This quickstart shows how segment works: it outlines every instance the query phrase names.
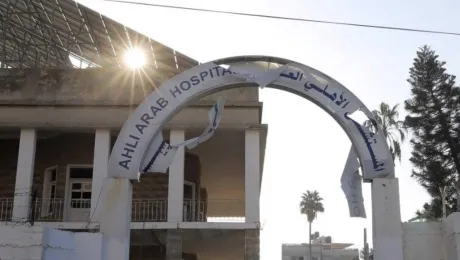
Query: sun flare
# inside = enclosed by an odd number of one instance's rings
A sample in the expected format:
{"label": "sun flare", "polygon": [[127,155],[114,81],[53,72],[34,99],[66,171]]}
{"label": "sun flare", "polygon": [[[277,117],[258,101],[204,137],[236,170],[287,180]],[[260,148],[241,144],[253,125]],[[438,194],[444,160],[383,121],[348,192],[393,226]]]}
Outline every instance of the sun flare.
{"label": "sun flare", "polygon": [[128,67],[132,69],[138,69],[145,65],[145,57],[143,52],[142,51],[142,50],[135,48],[134,48],[127,50],[127,51],[124,58],[125,58],[125,61]]}

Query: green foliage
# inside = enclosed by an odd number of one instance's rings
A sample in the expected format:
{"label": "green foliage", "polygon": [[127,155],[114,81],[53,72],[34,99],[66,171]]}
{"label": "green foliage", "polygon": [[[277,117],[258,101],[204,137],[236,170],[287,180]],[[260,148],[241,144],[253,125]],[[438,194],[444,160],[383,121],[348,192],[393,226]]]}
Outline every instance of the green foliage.
{"label": "green foliage", "polygon": [[405,101],[405,108],[409,114],[405,119],[405,125],[412,131],[413,135],[411,142],[413,149],[410,160],[414,167],[412,175],[429,193],[434,198],[431,202],[426,204],[422,210],[417,212],[418,216],[425,219],[436,219],[442,217],[441,190],[446,189],[447,207],[449,212],[456,209],[455,189],[452,185],[456,185],[459,179],[460,167],[460,89],[455,86],[455,76],[446,73],[445,62],[439,61],[436,53],[427,46],[423,46],[418,52],[412,67],[409,72],[410,76],[408,80],[411,86],[411,98]]}
{"label": "green foliage", "polygon": [[300,208],[301,214],[303,214],[307,215],[307,219],[311,224],[316,217],[318,212],[324,212],[324,207],[322,203],[322,199],[319,194],[318,191],[314,190],[316,191],[307,191],[302,195],[300,204]]}
{"label": "green foliage", "polygon": [[[407,130],[404,125],[404,122],[399,120],[399,114],[398,110],[399,104],[397,104],[392,107],[391,106],[383,102],[380,105],[379,110],[372,111],[373,115],[375,118],[377,124],[381,128],[389,146],[393,159],[393,163],[396,158],[401,162],[401,143],[403,143],[407,134]],[[377,132],[376,125],[369,120],[363,124],[374,132]]]}
{"label": "green foliage", "polygon": [[308,258],[312,259],[312,249],[311,245],[312,235],[312,224],[313,220],[317,217],[317,213],[320,212],[324,212],[324,207],[322,203],[323,198],[321,198],[318,191],[308,191],[307,189],[306,193],[303,193],[301,199],[300,205],[300,210],[301,214],[303,214],[307,215],[307,219],[309,223],[309,251],[310,257]]}

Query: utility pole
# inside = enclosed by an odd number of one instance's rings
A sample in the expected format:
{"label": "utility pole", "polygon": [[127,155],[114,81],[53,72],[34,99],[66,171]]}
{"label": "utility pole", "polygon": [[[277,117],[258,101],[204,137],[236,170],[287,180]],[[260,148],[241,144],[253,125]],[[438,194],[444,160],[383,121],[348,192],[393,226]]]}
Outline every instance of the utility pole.
{"label": "utility pole", "polygon": [[320,240],[320,260],[323,260],[323,244],[321,243],[323,243],[321,238],[319,238]]}
{"label": "utility pole", "polygon": [[368,229],[364,228],[364,260],[369,260],[369,247],[367,241],[367,230]]}

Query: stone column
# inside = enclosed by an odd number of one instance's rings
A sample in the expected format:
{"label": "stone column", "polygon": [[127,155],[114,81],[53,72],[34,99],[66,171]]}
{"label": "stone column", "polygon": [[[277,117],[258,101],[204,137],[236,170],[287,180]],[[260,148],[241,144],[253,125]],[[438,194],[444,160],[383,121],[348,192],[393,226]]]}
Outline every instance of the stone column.
{"label": "stone column", "polygon": [[129,260],[130,238],[130,230],[132,206],[132,185],[130,180],[126,179],[114,179],[110,178],[104,180],[101,197],[101,201],[100,201],[96,211],[96,217],[100,222],[100,233],[102,233],[102,260]]}
{"label": "stone column", "polygon": [[182,231],[179,229],[171,229],[167,230],[166,253],[166,260],[182,260],[182,254],[183,250],[182,243]]}
{"label": "stone column", "polygon": [[17,170],[16,174],[15,191],[13,206],[12,219],[14,221],[26,221],[29,217],[30,202],[32,193],[32,185],[34,172],[34,168],[36,145],[36,129],[21,129],[20,135],[18,159],[17,162]]}
{"label": "stone column", "polygon": [[[184,162],[185,152],[184,147],[180,147],[177,151],[171,164],[169,168],[168,198],[168,222],[181,222],[183,219],[183,197],[184,175]],[[182,143],[185,138],[185,134],[184,130],[171,130],[170,137],[170,143],[175,144]]]}
{"label": "stone column", "polygon": [[374,179],[372,183],[372,208],[373,212],[372,216],[373,224],[373,251],[375,260],[403,260],[403,232],[401,219],[398,178],[392,179]]}
{"label": "stone column", "polygon": [[101,191],[104,179],[106,179],[108,175],[108,161],[110,154],[110,143],[111,141],[110,130],[106,129],[97,129],[95,133],[94,151],[92,184],[91,205],[90,217],[92,217],[91,221],[99,222],[95,217],[96,205],[97,207],[101,203],[100,198]]}
{"label": "stone column", "polygon": [[260,233],[259,229],[248,229],[246,230],[245,231],[245,260],[259,260],[260,256]]}
{"label": "stone column", "polygon": [[260,207],[259,205],[260,187],[260,135],[258,130],[253,130],[249,129],[245,131],[245,217],[246,223],[259,223],[260,219]]}

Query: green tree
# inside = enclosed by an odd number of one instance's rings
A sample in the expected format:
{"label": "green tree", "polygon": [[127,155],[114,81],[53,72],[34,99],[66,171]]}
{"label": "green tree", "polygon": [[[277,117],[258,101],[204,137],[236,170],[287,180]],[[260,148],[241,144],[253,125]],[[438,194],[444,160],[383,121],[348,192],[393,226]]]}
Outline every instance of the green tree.
{"label": "green tree", "polygon": [[[417,218],[421,220],[436,220],[455,211],[456,207],[456,192],[455,187],[450,183],[456,181],[452,178],[456,176],[448,167],[444,167],[440,161],[436,161],[426,161],[426,172],[422,173],[415,172],[413,175],[418,181],[428,192],[432,198],[431,203],[425,203],[422,210],[418,210],[416,213]],[[443,196],[445,200],[445,205],[443,205]]]}
{"label": "green tree", "polygon": [[[407,130],[405,126],[403,121],[399,120],[399,114],[398,110],[399,104],[397,104],[392,107],[386,103],[382,102],[379,107],[379,110],[373,110],[372,113],[374,115],[376,122],[382,129],[384,135],[390,148],[391,153],[393,158],[393,163],[396,158],[401,162],[401,145],[405,140]],[[376,125],[375,125],[369,120],[365,122],[365,126],[372,130],[373,132],[377,132]]]}
{"label": "green tree", "polygon": [[317,217],[317,213],[320,212],[324,212],[324,207],[322,203],[323,198],[321,198],[318,191],[308,191],[307,189],[306,193],[303,193],[301,197],[300,208],[300,210],[301,214],[305,214],[309,223],[309,242],[310,260],[311,260],[312,256],[311,257],[312,251],[311,243],[312,237],[311,230],[313,220]]}
{"label": "green tree", "polygon": [[438,60],[438,56],[429,46],[424,46],[418,51],[412,67],[409,72],[410,76],[408,80],[411,86],[411,98],[405,101],[405,108],[408,113],[405,119],[405,125],[412,131],[413,135],[411,142],[413,149],[410,160],[414,167],[412,175],[429,193],[434,198],[431,202],[426,204],[422,210],[417,213],[421,218],[429,219],[442,217],[442,195],[445,195],[448,210],[460,209],[458,205],[460,200],[455,199],[456,187],[460,187],[459,183],[460,163],[460,119],[460,89],[455,86],[455,76],[446,73],[445,62]]}

